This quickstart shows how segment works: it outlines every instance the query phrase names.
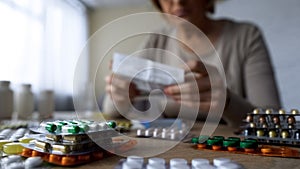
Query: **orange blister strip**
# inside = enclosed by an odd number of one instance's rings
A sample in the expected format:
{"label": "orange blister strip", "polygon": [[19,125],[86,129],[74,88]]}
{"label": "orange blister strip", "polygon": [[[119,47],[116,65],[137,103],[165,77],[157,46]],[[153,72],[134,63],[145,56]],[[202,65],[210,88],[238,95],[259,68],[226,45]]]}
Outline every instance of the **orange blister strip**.
{"label": "orange blister strip", "polygon": [[112,153],[116,152],[120,153],[121,152],[125,152],[133,148],[137,144],[137,140],[130,140],[124,141],[124,139],[119,139],[121,140],[113,140],[116,141],[123,141],[123,143],[113,147],[111,151],[106,151],[102,150],[91,152],[86,154],[74,155],[62,155],[50,154],[46,152],[41,152],[27,148],[24,148],[21,155],[25,157],[34,157],[38,156],[42,158],[43,160],[48,162],[54,164],[62,166],[73,166],[87,163],[93,161],[99,160],[105,157],[112,155]]}
{"label": "orange blister strip", "polygon": [[21,155],[25,157],[29,157],[40,156],[43,160],[53,164],[64,166],[73,166],[90,162],[102,159],[105,155],[109,156],[110,154],[103,151],[98,151],[82,155],[60,155],[50,154],[38,152],[37,151],[26,148],[24,148],[22,153]]}
{"label": "orange blister strip", "polygon": [[266,156],[275,157],[294,158],[300,158],[300,154],[298,150],[292,149],[288,147],[282,147],[268,146],[264,145],[254,149],[249,148],[245,148],[227,147],[227,148],[219,146],[208,146],[205,144],[197,144],[196,147],[197,149],[202,150],[218,151],[235,153],[240,154],[255,155]]}

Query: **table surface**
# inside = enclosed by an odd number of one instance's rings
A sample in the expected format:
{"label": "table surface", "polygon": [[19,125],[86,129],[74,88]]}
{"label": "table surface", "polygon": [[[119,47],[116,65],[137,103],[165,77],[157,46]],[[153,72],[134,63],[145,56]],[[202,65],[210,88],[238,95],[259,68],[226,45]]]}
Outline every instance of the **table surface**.
{"label": "table surface", "polygon": [[[226,152],[206,150],[198,150],[192,147],[192,144],[180,142],[176,146],[165,152],[156,156],[156,157],[165,158],[167,162],[172,158],[184,158],[190,161],[194,158],[205,158],[211,161],[215,158],[221,157],[225,157],[242,164],[245,168],[250,169],[271,169],[269,168],[280,169],[284,168],[293,169],[300,169],[300,159],[285,158],[271,157],[257,156],[251,155],[237,154]],[[114,169],[119,160],[126,157],[114,155],[109,157],[101,159],[101,160],[78,166],[71,168],[86,169],[102,168],[109,169]],[[223,125],[219,125],[215,131],[213,135],[221,135],[226,137],[233,136],[237,137],[233,133],[236,129]],[[196,123],[190,132],[194,134],[199,135],[203,124],[201,123]],[[68,167],[54,167],[57,168],[65,169]],[[155,139],[147,139],[151,141]],[[146,146],[144,145],[136,145],[139,146]],[[170,143],[173,141],[166,141]],[[129,151],[135,151],[134,150]]]}

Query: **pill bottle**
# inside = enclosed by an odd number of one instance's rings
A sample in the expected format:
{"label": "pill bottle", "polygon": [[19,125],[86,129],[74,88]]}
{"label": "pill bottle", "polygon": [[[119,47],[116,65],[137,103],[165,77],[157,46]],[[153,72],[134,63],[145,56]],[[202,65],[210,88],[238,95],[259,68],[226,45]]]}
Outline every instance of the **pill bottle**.
{"label": "pill bottle", "polygon": [[31,119],[33,111],[34,111],[34,98],[33,93],[31,89],[31,84],[22,84],[19,91],[16,93],[15,98],[15,110],[18,116],[18,119],[24,120],[28,120]]}
{"label": "pill bottle", "polygon": [[54,94],[52,90],[43,90],[39,93],[38,98],[38,109],[39,117],[40,119],[44,119],[51,118],[53,114],[54,108]]}
{"label": "pill bottle", "polygon": [[10,88],[10,81],[0,81],[0,118],[3,119],[10,119],[12,115],[13,111],[13,92]]}

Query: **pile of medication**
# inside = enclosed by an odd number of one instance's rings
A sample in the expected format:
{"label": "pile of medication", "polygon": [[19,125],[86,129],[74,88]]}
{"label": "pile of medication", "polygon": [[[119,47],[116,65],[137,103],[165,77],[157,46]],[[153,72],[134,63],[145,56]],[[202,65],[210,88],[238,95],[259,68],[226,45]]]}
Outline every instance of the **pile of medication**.
{"label": "pile of medication", "polygon": [[32,157],[25,159],[24,159],[19,155],[10,155],[10,156],[3,158],[0,161],[0,167],[4,169],[33,169],[46,168],[44,167],[43,166],[43,161],[41,157]]}
{"label": "pile of medication", "polygon": [[247,124],[244,126],[242,126],[243,131],[242,134],[245,138],[257,139],[259,143],[277,145],[281,145],[296,146],[300,147],[300,122],[296,120],[300,117],[299,110],[294,109],[289,112],[282,110],[277,111],[270,109],[262,110],[264,109],[255,109],[253,112],[248,114],[246,120],[245,120]]}
{"label": "pile of medication", "polygon": [[[107,150],[110,150],[115,151],[116,148],[123,148],[122,150],[132,148],[135,144],[130,140],[120,145],[120,144],[116,147],[113,141],[113,137],[118,136],[118,132],[115,131],[116,124],[114,121],[104,122],[97,122],[85,120],[57,120],[55,121],[42,122],[37,128],[31,128],[31,130],[40,134],[33,134],[29,135],[33,140],[26,144],[21,144],[24,148],[21,155],[25,157],[35,157],[39,156],[45,161],[55,164],[63,166],[72,166],[89,162],[95,160],[101,159],[106,155],[111,155]],[[102,149],[103,147],[106,149]]]}
{"label": "pile of medication", "polygon": [[236,137],[231,137],[225,138],[222,136],[215,136],[211,137],[205,136],[201,136],[198,138],[194,138],[192,139],[192,143],[196,144],[196,148],[200,150],[226,151],[229,152],[243,154],[259,155],[264,156],[283,157],[296,158],[300,158],[300,155],[298,151],[287,147],[276,147],[263,145],[260,145],[256,139],[247,139],[241,140],[240,138]]}
{"label": "pile of medication", "polygon": [[187,159],[179,158],[174,158],[169,160],[171,161],[167,162],[166,161],[166,160],[162,158],[150,158],[146,161],[144,158],[137,156],[130,156],[126,158],[128,159],[123,159],[116,165],[115,169],[243,169],[245,168],[241,165],[227,158],[215,158],[211,164],[209,160],[207,159],[202,158],[198,158],[192,159],[191,163],[188,163]]}

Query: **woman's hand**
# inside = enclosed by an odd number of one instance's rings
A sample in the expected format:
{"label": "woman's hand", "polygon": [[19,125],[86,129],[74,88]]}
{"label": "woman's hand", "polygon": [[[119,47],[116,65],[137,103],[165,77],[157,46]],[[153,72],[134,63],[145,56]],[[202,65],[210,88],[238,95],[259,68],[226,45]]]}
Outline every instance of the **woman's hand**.
{"label": "woman's hand", "polygon": [[[200,61],[190,61],[186,63],[188,65],[185,68],[186,73],[185,78],[185,82],[181,84],[169,86],[164,89],[164,91],[167,95],[171,97],[180,104],[195,108],[199,108],[199,112],[208,112],[212,106],[217,105],[218,100],[211,100],[214,98],[219,98],[212,95],[218,95],[222,94],[218,88],[222,87],[222,83],[217,83],[212,85],[209,78],[216,78],[214,77],[209,77],[207,69],[208,65],[204,66],[204,64]],[[212,70],[216,70],[214,67],[209,67]],[[212,90],[215,92],[211,92],[213,87],[218,90]],[[219,82],[220,78],[215,79]]]}
{"label": "woman's hand", "polygon": [[138,94],[139,96],[139,91],[137,90],[136,85],[131,82],[127,80],[123,77],[113,74],[111,74],[105,78],[106,86],[106,92],[110,95],[112,100],[117,102],[121,102],[128,101],[128,98],[131,102]]}

